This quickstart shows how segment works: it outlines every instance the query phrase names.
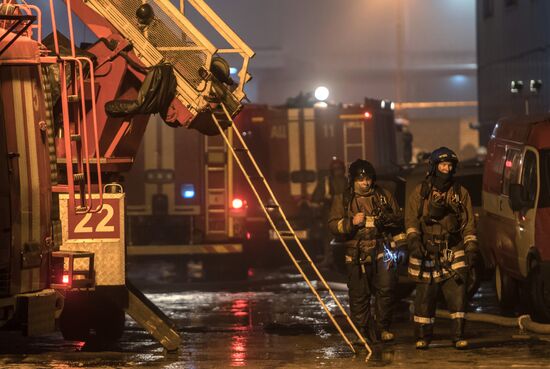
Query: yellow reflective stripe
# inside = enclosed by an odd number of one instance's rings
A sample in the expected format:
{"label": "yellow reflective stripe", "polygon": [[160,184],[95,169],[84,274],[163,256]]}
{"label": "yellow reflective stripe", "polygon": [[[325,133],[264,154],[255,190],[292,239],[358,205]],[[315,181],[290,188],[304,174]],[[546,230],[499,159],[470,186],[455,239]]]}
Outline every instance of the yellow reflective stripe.
{"label": "yellow reflective stripe", "polygon": [[398,234],[393,237],[393,241],[397,242],[400,241],[404,240],[406,239],[406,235],[405,233],[402,233]]}
{"label": "yellow reflective stripe", "polygon": [[[440,277],[449,275],[449,271],[444,269],[443,273],[441,273],[437,271],[425,272],[422,274],[422,278],[430,278],[431,275],[434,278],[438,278]],[[418,277],[420,276],[420,270],[416,270],[409,267],[408,269],[408,273],[413,276]]]}
{"label": "yellow reflective stripe", "polygon": [[450,315],[451,319],[465,318],[465,312],[454,312],[456,313],[451,313]]}
{"label": "yellow reflective stripe", "polygon": [[454,251],[453,254],[455,258],[461,257],[465,255],[465,251],[463,250],[457,250],[459,251]]}
{"label": "yellow reflective stripe", "polygon": [[432,324],[435,322],[435,318],[419,317],[421,316],[414,315],[414,322],[424,324]]}
{"label": "yellow reflective stripe", "polygon": [[464,243],[473,241],[476,242],[477,242],[477,236],[475,235],[467,235],[466,237],[465,235],[463,242],[464,240]]}
{"label": "yellow reflective stripe", "polygon": [[411,227],[406,230],[406,235],[408,236],[409,234],[416,233],[420,233],[420,232],[417,228]]}
{"label": "yellow reflective stripe", "polygon": [[458,269],[466,267],[466,263],[462,261],[463,262],[453,263],[452,265],[452,269]]}
{"label": "yellow reflective stripe", "polygon": [[337,226],[337,231],[340,233],[345,233],[344,226],[344,219],[342,219],[338,221]]}
{"label": "yellow reflective stripe", "polygon": [[[409,260],[409,264],[420,266],[422,263],[423,262],[419,259],[412,257],[410,257]],[[436,264],[435,263],[434,261],[426,260],[428,261],[424,261],[424,266],[431,267],[432,267]]]}

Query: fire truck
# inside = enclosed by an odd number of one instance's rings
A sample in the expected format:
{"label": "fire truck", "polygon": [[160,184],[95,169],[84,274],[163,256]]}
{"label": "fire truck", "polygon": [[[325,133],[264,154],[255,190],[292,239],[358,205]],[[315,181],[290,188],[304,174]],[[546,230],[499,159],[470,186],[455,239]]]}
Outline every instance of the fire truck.
{"label": "fire truck", "polygon": [[546,322],[550,321],[550,291],[548,285],[550,278],[550,235],[549,231],[550,215],[550,124],[548,115],[531,115],[513,119],[502,119],[496,125],[488,145],[487,156],[483,178],[483,211],[480,221],[481,246],[486,266],[494,271],[495,287],[500,305],[506,310],[514,309],[520,303],[523,308],[529,308],[537,321]]}
{"label": "fire truck", "polygon": [[[221,136],[206,136],[197,131],[174,130],[158,121],[160,117],[151,117],[142,145],[136,156],[132,169],[124,175],[124,186],[127,192],[126,216],[127,214],[128,254],[134,258],[138,264],[145,258],[172,258],[177,266],[179,277],[197,279],[246,278],[249,264],[245,249],[246,233],[244,221],[247,214],[247,204],[242,195],[251,193],[241,171],[236,165]],[[227,133],[233,141],[231,129]]]}
{"label": "fire truck", "polygon": [[[194,128],[199,139],[222,132],[240,111],[244,85],[250,78],[246,68],[254,52],[201,0],[187,0],[184,5],[192,7],[227,41],[223,48],[214,45],[187,19],[183,2],[178,10],[167,0],[68,0],[65,7],[56,7],[56,1],[31,3],[2,0],[0,8],[0,327],[20,327],[27,336],[54,331],[57,323],[65,339],[85,341],[96,338],[102,341],[115,341],[122,335],[126,313],[148,331],[168,350],[178,349],[180,338],[172,322],[126,279],[125,263],[126,253],[125,218],[127,195],[119,176],[141,160],[136,154],[147,125],[167,125],[175,133],[179,127]],[[83,50],[75,46],[73,21],[75,14],[98,39]],[[140,180],[158,187],[164,178],[176,172],[156,170]],[[239,59],[237,81],[230,77],[228,62],[221,55],[230,55]],[[206,179],[213,198],[222,180],[214,177],[221,169],[217,167]],[[212,211],[211,229],[231,229],[230,224],[216,218],[218,212]],[[42,38],[42,22],[46,16],[51,18],[53,34]],[[213,147],[215,139],[204,139],[212,156],[221,155]],[[68,36],[58,32],[60,21],[67,25]],[[177,188],[185,195],[194,192],[192,188]],[[191,154],[179,160],[192,161],[198,159]],[[162,119],[150,123],[151,115],[159,115]],[[151,136],[145,136],[146,145],[150,144]],[[151,208],[158,209],[156,197]],[[180,170],[178,162],[171,169]]]}

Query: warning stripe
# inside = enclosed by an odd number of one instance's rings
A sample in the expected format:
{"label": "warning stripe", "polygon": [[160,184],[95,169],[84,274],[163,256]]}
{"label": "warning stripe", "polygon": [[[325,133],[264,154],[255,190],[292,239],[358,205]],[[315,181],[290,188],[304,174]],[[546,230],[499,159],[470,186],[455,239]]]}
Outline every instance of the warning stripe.
{"label": "warning stripe", "polygon": [[207,254],[230,254],[241,253],[243,252],[243,248],[242,244],[210,244],[206,245],[167,245],[155,246],[151,245],[141,246],[127,246],[127,255],[184,255]]}
{"label": "warning stripe", "polygon": [[23,82],[22,89],[22,94],[24,97],[25,107],[26,139],[29,152],[28,160],[29,158],[31,201],[31,241],[40,243],[41,222],[40,221],[41,211],[40,180],[39,176],[38,161],[39,160],[37,146],[38,145],[36,129],[39,121],[36,116],[37,112],[34,105],[33,90],[33,79],[30,72],[30,68],[28,67],[21,67],[21,75]]}
{"label": "warning stripe", "polygon": [[25,137],[25,126],[22,90],[21,82],[18,67],[10,68],[13,74],[13,107],[16,136],[17,145],[19,156],[18,162],[20,187],[21,228],[21,244],[23,245],[29,241],[30,235],[30,215],[31,209],[30,198],[28,158],[28,149]]}

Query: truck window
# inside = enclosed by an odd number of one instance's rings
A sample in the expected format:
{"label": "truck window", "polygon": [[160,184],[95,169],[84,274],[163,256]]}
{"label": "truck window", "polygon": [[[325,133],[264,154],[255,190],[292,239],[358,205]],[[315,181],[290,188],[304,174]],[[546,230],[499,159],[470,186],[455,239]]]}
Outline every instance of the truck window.
{"label": "truck window", "polygon": [[485,179],[486,183],[486,187],[488,191],[497,194],[501,193],[502,185],[502,176],[506,153],[504,145],[496,144],[489,151],[489,155],[487,159],[487,164],[486,168],[487,175]]}
{"label": "truck window", "polygon": [[540,176],[541,190],[540,190],[538,206],[540,208],[550,207],[550,150],[544,150],[540,152]]}
{"label": "truck window", "polygon": [[506,157],[503,170],[502,181],[502,194],[508,197],[509,193],[509,187],[511,183],[518,183],[518,176],[520,168],[521,153],[518,149],[508,148],[506,153]]}

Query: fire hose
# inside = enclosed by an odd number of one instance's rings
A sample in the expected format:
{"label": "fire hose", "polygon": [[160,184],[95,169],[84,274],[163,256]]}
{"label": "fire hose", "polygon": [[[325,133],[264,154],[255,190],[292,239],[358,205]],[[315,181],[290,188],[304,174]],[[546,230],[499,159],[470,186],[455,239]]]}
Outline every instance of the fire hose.
{"label": "fire hose", "polygon": [[[498,315],[483,313],[469,312],[464,316],[467,321],[479,322],[493,324],[505,327],[511,327],[509,328],[518,327],[522,332],[526,331],[538,334],[550,334],[550,324],[545,324],[534,322],[529,315],[522,315],[518,317],[506,317]],[[436,317],[439,318],[450,319],[450,315],[447,310],[437,309],[436,312]],[[414,307],[411,302],[409,310],[412,314],[414,311]]]}

